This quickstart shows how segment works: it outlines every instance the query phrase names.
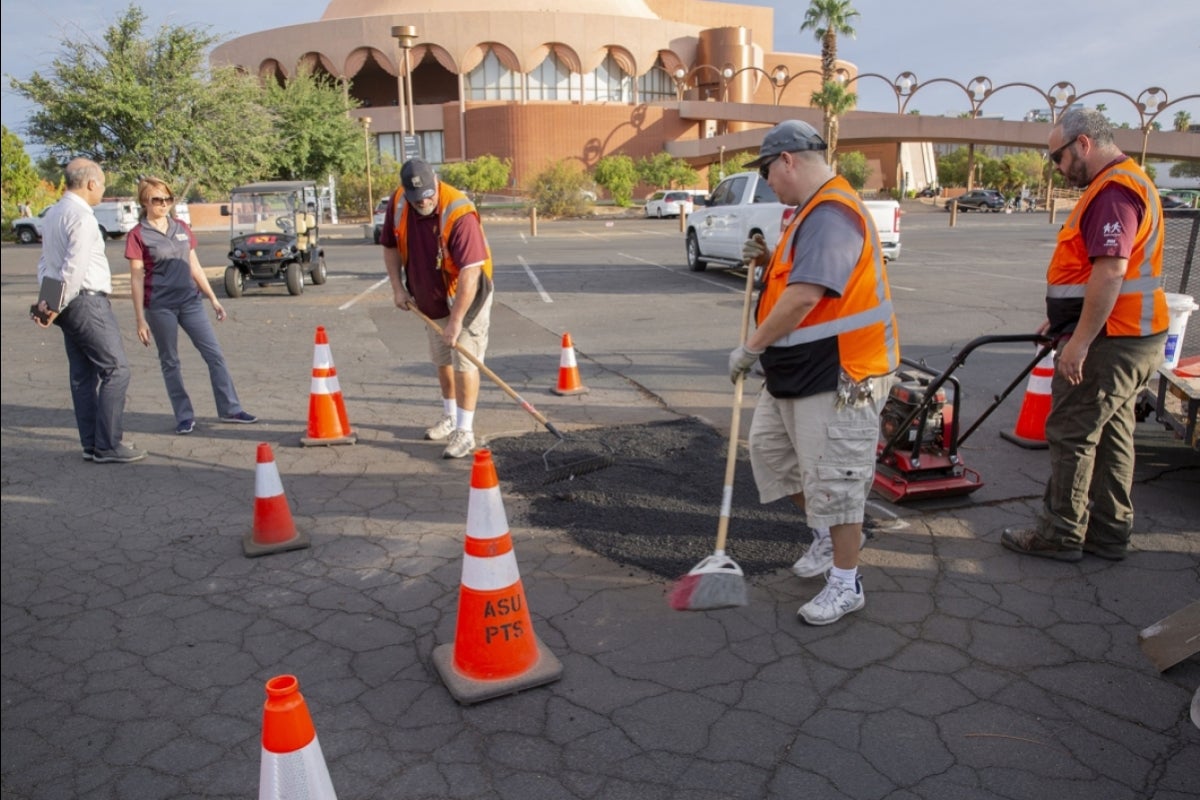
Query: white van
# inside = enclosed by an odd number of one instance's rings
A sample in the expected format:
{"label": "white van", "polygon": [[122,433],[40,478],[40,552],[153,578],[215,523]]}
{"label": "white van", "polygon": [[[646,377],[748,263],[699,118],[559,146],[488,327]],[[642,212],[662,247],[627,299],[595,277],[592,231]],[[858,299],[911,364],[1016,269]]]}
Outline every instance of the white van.
{"label": "white van", "polygon": [[122,237],[139,223],[139,206],[136,200],[129,199],[104,200],[94,208],[95,215],[103,235],[107,238],[117,239]]}

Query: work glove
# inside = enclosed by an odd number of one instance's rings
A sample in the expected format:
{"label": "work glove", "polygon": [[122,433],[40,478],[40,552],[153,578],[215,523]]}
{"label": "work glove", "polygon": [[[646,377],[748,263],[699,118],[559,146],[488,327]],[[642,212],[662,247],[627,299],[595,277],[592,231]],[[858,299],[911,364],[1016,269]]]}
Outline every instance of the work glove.
{"label": "work glove", "polygon": [[745,263],[756,266],[767,262],[769,254],[762,234],[756,233],[744,242],[742,250],[742,258]]}
{"label": "work glove", "polygon": [[761,355],[763,351],[755,351],[749,348],[743,343],[731,351],[729,358],[730,381],[736,384],[740,377],[751,370]]}

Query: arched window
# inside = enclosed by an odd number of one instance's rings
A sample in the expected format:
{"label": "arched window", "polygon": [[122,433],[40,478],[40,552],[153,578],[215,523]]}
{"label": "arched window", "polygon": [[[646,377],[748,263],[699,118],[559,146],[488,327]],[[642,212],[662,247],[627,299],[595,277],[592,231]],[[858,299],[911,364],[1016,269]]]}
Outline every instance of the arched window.
{"label": "arched window", "polygon": [[529,100],[571,100],[571,73],[569,68],[552,49],[541,64],[529,73],[527,79]]}
{"label": "arched window", "polygon": [[584,76],[584,100],[590,102],[632,102],[632,79],[619,65],[610,53],[594,71]]}
{"label": "arched window", "polygon": [[660,56],[649,71],[638,78],[638,85],[639,101],[650,102],[657,100],[674,100],[676,96],[675,85]]}
{"label": "arched window", "polygon": [[472,100],[520,100],[520,84],[519,75],[506,68],[501,62],[493,50],[489,50],[482,62],[467,75],[468,97]]}

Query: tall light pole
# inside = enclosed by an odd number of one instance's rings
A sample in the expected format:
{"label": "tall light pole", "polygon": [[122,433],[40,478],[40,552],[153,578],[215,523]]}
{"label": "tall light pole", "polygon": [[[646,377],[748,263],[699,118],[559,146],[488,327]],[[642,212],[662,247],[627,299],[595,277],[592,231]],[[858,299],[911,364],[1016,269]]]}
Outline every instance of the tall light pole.
{"label": "tall light pole", "polygon": [[364,145],[366,161],[366,171],[367,193],[368,200],[367,207],[367,216],[373,216],[374,210],[371,170],[371,159],[369,130],[371,122],[371,117],[365,116],[360,118],[364,132]]}
{"label": "tall light pole", "polygon": [[409,67],[409,53],[417,36],[416,26],[406,25],[398,25],[391,28],[391,34],[397,41],[401,56],[400,63],[400,73],[398,77],[400,88],[401,133],[402,137],[401,148],[401,161],[408,160],[404,141],[406,127],[405,117],[407,105],[407,130],[414,138],[416,133],[414,112],[415,104],[412,91],[411,71]]}

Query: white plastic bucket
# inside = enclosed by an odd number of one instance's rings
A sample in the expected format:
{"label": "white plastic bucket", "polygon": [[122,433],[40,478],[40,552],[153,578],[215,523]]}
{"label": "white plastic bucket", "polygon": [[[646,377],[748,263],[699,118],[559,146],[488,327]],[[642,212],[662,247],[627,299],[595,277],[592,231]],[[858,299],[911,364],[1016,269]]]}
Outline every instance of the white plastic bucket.
{"label": "white plastic bucket", "polygon": [[1173,369],[1177,366],[1181,356],[1181,347],[1185,335],[1188,318],[1191,312],[1200,309],[1191,296],[1182,294],[1166,293],[1166,298],[1169,315],[1168,333],[1165,346],[1163,366],[1169,369]]}

